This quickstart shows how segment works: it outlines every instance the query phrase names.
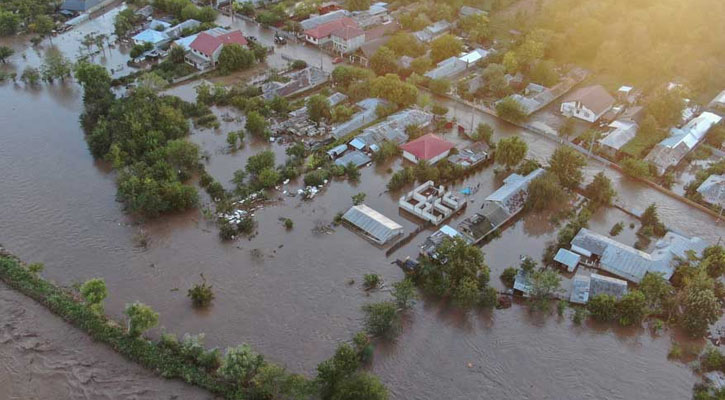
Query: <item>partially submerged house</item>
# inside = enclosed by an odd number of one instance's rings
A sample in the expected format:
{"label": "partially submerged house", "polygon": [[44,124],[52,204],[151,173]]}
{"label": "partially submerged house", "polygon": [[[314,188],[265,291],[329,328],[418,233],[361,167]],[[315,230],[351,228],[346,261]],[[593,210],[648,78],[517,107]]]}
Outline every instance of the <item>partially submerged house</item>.
{"label": "partially submerged house", "polygon": [[190,50],[185,57],[185,61],[199,70],[202,70],[216,66],[223,48],[228,45],[235,44],[242,46],[246,46],[248,42],[239,29],[228,33],[224,33],[216,36],[212,33],[203,32],[199,33],[195,39],[189,45]]}
{"label": "partially submerged house", "polygon": [[680,129],[674,127],[670,131],[670,136],[656,145],[644,159],[655,166],[659,174],[663,174],[669,167],[674,167],[691,151],[702,141],[709,130],[715,125],[721,122],[722,118],[716,114],[709,112],[703,112],[697,117],[691,120]]}
{"label": "partially submerged house", "polygon": [[366,205],[362,204],[351,207],[343,216],[343,220],[349,223],[367,238],[377,244],[384,245],[394,238],[403,233],[403,227],[397,223]]}
{"label": "partially submerged house", "polygon": [[556,264],[562,267],[568,271],[566,272],[574,272],[579,263],[581,256],[578,254],[573,252],[566,249],[560,248],[553,259]]}
{"label": "partially submerged house", "polygon": [[364,129],[362,133],[354,138],[349,144],[353,147],[359,150],[365,150],[375,152],[379,150],[380,146],[384,141],[396,142],[399,146],[408,141],[408,136],[405,132],[407,126],[414,125],[424,128],[430,124],[433,118],[433,114],[417,109],[406,109],[389,116],[383,121],[377,124]]}
{"label": "partially submerged house", "polygon": [[636,122],[627,120],[616,120],[608,125],[609,129],[599,141],[600,150],[612,158],[616,157],[622,147],[635,138],[638,129],[638,125]]}
{"label": "partially submerged house", "polygon": [[326,83],[329,79],[329,75],[319,68],[313,66],[309,66],[301,70],[290,72],[282,75],[289,80],[285,82],[272,81],[264,83],[261,87],[262,95],[265,100],[272,100],[275,96],[284,97],[288,97],[310,90]]}
{"label": "partially submerged house", "polygon": [[431,223],[436,226],[441,224],[441,223],[466,206],[466,200],[460,198],[453,192],[446,189],[444,185],[436,186],[433,181],[427,181],[401,197],[398,203],[400,208],[419,218]]}
{"label": "partially submerged house", "polygon": [[479,165],[489,159],[490,147],[486,142],[479,141],[459,150],[457,154],[451,155],[448,157],[448,161],[455,165],[458,165],[464,168],[471,168]]}
{"label": "partially submerged house", "polygon": [[349,164],[352,163],[355,167],[359,168],[369,163],[371,159],[368,155],[358,150],[352,150],[347,152],[341,157],[335,160],[335,164],[339,166],[345,167]]}
{"label": "partially submerged house", "polygon": [[670,279],[674,271],[676,259],[686,259],[689,251],[699,256],[707,245],[701,238],[689,238],[673,232],[669,232],[660,240],[656,243],[654,251],[650,254],[619,242],[607,236],[582,228],[571,242],[571,250],[586,259],[594,262],[595,267],[631,282],[639,283],[646,273],[661,273],[665,279]]}
{"label": "partially submerged house", "polygon": [[725,208],[725,174],[719,175],[712,174],[697,188],[697,192],[701,195],[703,201],[714,206]]}
{"label": "partially submerged house", "polygon": [[561,104],[560,110],[562,114],[568,117],[574,117],[592,123],[596,121],[614,106],[615,100],[606,90],[602,85],[594,85],[577,89],[568,96]]}
{"label": "partially submerged house", "polygon": [[473,216],[466,219],[459,224],[459,231],[470,237],[472,241],[477,243],[483,239],[489,234],[497,229],[512,218],[522,210],[528,197],[528,185],[534,179],[545,172],[540,168],[524,176],[513,173],[504,180],[504,185],[485,199],[481,211]]}
{"label": "partially submerged house", "polygon": [[590,288],[591,282],[590,283],[591,278],[586,275],[579,274],[574,276],[572,280],[572,287],[569,302],[576,304],[586,304],[589,299]]}
{"label": "partially submerged house", "polygon": [[425,161],[432,165],[447,157],[455,146],[454,144],[434,134],[429,133],[411,141],[400,147],[403,152],[403,158],[418,165],[419,161]]}
{"label": "partially submerged house", "polygon": [[424,243],[420,247],[420,254],[429,257],[434,258],[439,247],[446,238],[452,239],[456,238],[468,239],[453,228],[448,225],[444,225],[431,235],[427,237]]}
{"label": "partially submerged house", "polygon": [[590,299],[598,295],[603,294],[609,295],[614,297],[617,299],[621,299],[627,292],[628,285],[626,281],[619,279],[598,274],[592,273],[590,277],[590,284],[589,293]]}

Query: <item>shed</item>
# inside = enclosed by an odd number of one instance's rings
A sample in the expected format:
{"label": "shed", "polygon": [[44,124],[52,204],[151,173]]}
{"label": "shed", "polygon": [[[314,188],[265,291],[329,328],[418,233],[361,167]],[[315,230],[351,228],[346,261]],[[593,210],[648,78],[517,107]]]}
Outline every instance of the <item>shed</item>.
{"label": "shed", "polygon": [[348,222],[362,232],[367,238],[376,243],[381,245],[385,244],[395,237],[403,233],[403,227],[399,224],[371,208],[363,204],[351,207],[343,216],[343,219]]}
{"label": "shed", "polygon": [[580,255],[565,249],[560,248],[554,258],[554,261],[560,264],[566,268],[568,272],[573,272],[576,268],[580,260]]}
{"label": "shed", "polygon": [[346,167],[349,163],[353,163],[358,169],[371,161],[371,158],[366,154],[362,152],[357,150],[352,151],[348,152],[341,157],[335,160],[335,164],[339,166]]}
{"label": "shed", "polygon": [[335,147],[326,152],[333,159],[340,157],[346,151],[347,151],[348,147],[345,143]]}
{"label": "shed", "polygon": [[519,269],[515,278],[513,289],[520,292],[524,294],[525,297],[528,297],[532,289],[530,278],[527,273],[526,273],[521,269]]}

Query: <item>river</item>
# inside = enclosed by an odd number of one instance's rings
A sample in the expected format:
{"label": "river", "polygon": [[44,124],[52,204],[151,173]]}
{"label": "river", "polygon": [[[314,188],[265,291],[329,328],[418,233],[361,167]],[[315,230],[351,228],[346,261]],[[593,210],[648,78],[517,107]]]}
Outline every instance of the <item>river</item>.
{"label": "river", "polygon": [[[336,346],[362,328],[360,305],[389,298],[388,287],[403,276],[391,260],[414,254],[425,232],[387,259],[383,251],[341,226],[329,234],[316,233],[316,227],[330,223],[336,214],[349,208],[352,194],[365,191],[367,204],[402,224],[410,232],[417,223],[398,213],[397,194],[385,193],[385,184],[400,161],[388,166],[363,168],[360,183],[334,182],[310,203],[278,194],[279,201],[256,212],[257,236],[228,243],[220,242],[216,229],[197,210],[142,223],[130,219],[115,200],[114,173],[90,156],[77,118],[82,110],[81,91],[74,83],[44,85],[35,90],[7,82],[0,90],[0,243],[25,261],[46,263],[44,276],[65,285],[95,277],[104,277],[109,288],[106,313],[120,320],[125,303],[140,300],[161,313],[160,327],[150,332],[154,336],[165,330],[176,334],[206,332],[207,344],[221,348],[247,342],[269,359],[311,376],[317,363],[331,356]],[[518,304],[508,310],[463,314],[435,301],[422,300],[411,310],[398,341],[378,345],[371,368],[388,385],[394,399],[488,398],[553,399],[688,399],[695,377],[686,365],[667,361],[672,332],[653,337],[646,331],[597,326],[574,326],[568,318],[534,315]],[[654,190],[608,170],[623,203],[643,210],[650,202],[657,202],[665,224],[715,243],[724,230],[712,218]],[[506,230],[501,237],[482,247],[492,271],[492,284],[501,287],[498,274],[525,254],[538,258],[556,231],[545,216],[529,215]],[[281,145],[247,141],[245,148],[230,155],[225,149],[226,130],[236,128],[230,121],[219,131],[195,131],[190,138],[212,156],[207,168],[223,182],[253,154],[270,146],[282,164],[284,153]],[[555,143],[476,112],[475,123],[486,120],[495,127],[497,138],[518,134],[529,143],[530,155],[544,161],[555,148]],[[0,381],[12,382],[18,393],[45,393],[55,384],[52,380],[28,379],[28,368],[7,368],[0,371]],[[216,298],[209,310],[194,311],[185,293],[202,273],[214,287]],[[456,186],[482,184],[466,214],[472,214],[485,196],[500,185],[491,166]],[[621,212],[609,211],[593,217],[592,228],[606,233],[616,221],[634,222]],[[386,284],[383,290],[367,294],[361,287],[363,273],[380,273]],[[89,360],[107,360],[108,348],[77,341],[68,347],[83,346]],[[276,52],[287,51],[310,62],[320,54],[306,47],[290,44]],[[151,239],[147,250],[136,248],[133,238],[143,228]],[[151,380],[127,379],[124,388],[142,392]],[[25,61],[19,52],[11,61],[11,69],[38,59],[29,49]],[[195,399],[196,389],[178,384],[167,390]],[[62,336],[40,332],[41,337],[59,348],[66,345]],[[66,373],[64,386],[87,386],[83,378]],[[265,41],[269,39],[250,24],[236,21],[246,31]],[[470,111],[453,103],[458,120],[470,121]],[[20,303],[17,307],[36,307],[23,297],[4,293]],[[585,170],[589,178],[604,167],[592,162]],[[283,216],[294,220],[294,228],[287,232],[280,221]],[[93,394],[69,394],[59,398],[99,398]],[[40,325],[53,318],[40,310],[36,312]],[[622,241],[634,242],[632,230],[626,227]],[[302,183],[292,182],[285,189],[296,190]],[[189,87],[174,90],[189,95]],[[53,40],[63,48],[63,37]]]}

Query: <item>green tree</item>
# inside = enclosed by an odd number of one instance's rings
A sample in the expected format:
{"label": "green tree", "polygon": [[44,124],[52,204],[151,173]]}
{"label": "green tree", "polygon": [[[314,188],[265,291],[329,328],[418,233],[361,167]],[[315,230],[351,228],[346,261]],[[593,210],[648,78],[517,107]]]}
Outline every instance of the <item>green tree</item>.
{"label": "green tree", "polygon": [[267,129],[267,123],[265,119],[259,112],[255,111],[250,111],[246,114],[246,118],[245,129],[252,135],[261,138],[266,138],[268,134]]}
{"label": "green tree", "polygon": [[61,52],[55,48],[51,48],[46,53],[43,64],[41,68],[41,72],[44,80],[51,82],[56,79],[60,79],[62,81],[71,76],[72,64],[67,58],[65,58]]}
{"label": "green tree", "polygon": [[36,68],[32,67],[26,67],[21,75],[20,79],[25,83],[30,86],[36,86],[39,82],[41,78],[41,74]]}
{"label": "green tree", "polygon": [[95,313],[101,315],[103,314],[103,301],[108,295],[108,291],[106,287],[104,279],[94,278],[83,283],[80,288],[80,293],[89,308]]}
{"label": "green tree", "polygon": [[221,73],[226,74],[251,67],[255,60],[254,53],[238,44],[234,43],[234,44],[225,45],[220,52],[218,63]]}
{"label": "green tree", "polygon": [[602,293],[590,298],[587,307],[592,317],[597,320],[604,322],[613,321],[617,316],[617,301],[615,297],[611,295]]}
{"label": "green tree", "polygon": [[637,290],[632,290],[623,296],[619,301],[617,305],[617,311],[619,318],[619,322],[621,326],[639,325],[646,315],[647,313],[646,299],[644,294]]}
{"label": "green tree", "polygon": [[580,185],[583,178],[582,168],[586,165],[585,159],[575,150],[568,146],[559,146],[554,152],[550,158],[549,162],[550,166],[550,171],[557,176],[561,184],[568,189],[575,189]]}
{"label": "green tree", "polygon": [[719,245],[713,245],[704,249],[702,259],[700,266],[705,269],[710,277],[717,279],[725,273],[725,249]]}
{"label": "green tree", "polygon": [[540,310],[548,308],[549,302],[560,289],[560,285],[561,279],[559,275],[555,270],[549,269],[535,271],[531,276],[531,286],[530,299],[532,308]]}
{"label": "green tree", "polygon": [[640,230],[641,233],[649,236],[653,235],[659,237],[664,236],[666,229],[663,223],[660,221],[658,213],[656,204],[652,202],[645,210],[641,216],[640,219],[642,226]]}
{"label": "green tree", "polygon": [[5,63],[6,63],[7,59],[13,55],[15,51],[11,48],[7,46],[0,46],[0,62]]}
{"label": "green tree", "polygon": [[398,56],[407,56],[414,57],[424,53],[424,47],[410,32],[399,31],[392,36],[385,46],[394,52]]}
{"label": "green tree", "polygon": [[47,15],[39,15],[36,19],[33,25],[34,27],[34,31],[38,34],[43,37],[47,36],[51,34],[55,27],[55,23],[51,17]]}
{"label": "green tree", "polygon": [[208,285],[204,276],[200,274],[202,281],[192,286],[192,288],[188,290],[187,295],[192,301],[193,306],[198,307],[205,307],[211,304],[215,296],[213,292],[212,285]]}
{"label": "green tree", "polygon": [[400,317],[395,303],[391,301],[385,301],[377,303],[367,304],[362,307],[365,315],[364,319],[364,323],[366,330],[370,335],[386,337],[392,337],[396,336],[400,328]]}
{"label": "green tree", "polygon": [[508,169],[512,168],[521,162],[525,158],[528,148],[527,144],[517,136],[514,136],[502,139],[498,141],[496,148],[495,156],[496,162],[503,165]]}
{"label": "green tree", "polygon": [[354,205],[358,205],[363,203],[365,199],[366,195],[364,192],[360,192],[362,193],[357,193],[357,194],[352,196],[352,200]]}
{"label": "green tree", "polygon": [[280,180],[280,175],[278,171],[272,168],[264,168],[257,177],[255,181],[259,186],[259,187],[264,189],[268,189],[272,188],[278,184]]}
{"label": "green tree", "polygon": [[267,150],[259,153],[248,158],[246,166],[246,170],[249,174],[254,175],[259,175],[263,170],[273,168],[275,161],[275,156],[273,152],[269,150]]}
{"label": "green tree", "polygon": [[380,76],[392,73],[397,73],[398,69],[397,62],[397,58],[394,52],[386,46],[382,46],[376,51],[370,59],[370,67],[376,74]]}
{"label": "green tree", "polygon": [[468,298],[464,295],[469,294],[471,282],[475,282],[479,293],[487,285],[489,278],[489,269],[485,262],[484,256],[478,247],[469,244],[461,238],[450,239],[446,238],[438,248],[434,258],[425,258],[422,263],[420,272],[418,277],[423,289],[435,295],[442,296],[458,297],[459,299]]}
{"label": "green tree", "polygon": [[354,375],[342,381],[337,388],[330,400],[388,400],[388,395],[387,390],[377,377],[369,373],[361,372]]}
{"label": "green tree", "polygon": [[[505,67],[499,64],[491,63],[484,69],[481,75],[482,78],[485,83],[479,90],[482,94],[489,95],[499,98],[508,95],[511,90],[505,76],[506,72]],[[478,97],[484,97],[479,95]]]}
{"label": "green tree", "polygon": [[434,63],[437,63],[443,60],[460,54],[463,49],[463,44],[459,39],[452,35],[448,34],[445,34],[431,42],[431,57]]}
{"label": "green tree", "polygon": [[300,400],[308,398],[312,395],[311,390],[311,386],[303,375],[288,373],[285,368],[274,364],[264,363],[258,370],[252,381],[252,385],[255,393],[259,393],[260,398],[271,399]]}
{"label": "green tree", "polygon": [[434,93],[439,95],[443,95],[449,92],[451,87],[451,82],[446,79],[432,79],[429,84],[429,89]]}
{"label": "green tree", "polygon": [[647,162],[633,158],[625,158],[621,163],[622,169],[624,173],[633,177],[644,178],[649,178],[652,176],[650,170],[649,164]]}
{"label": "green tree", "polygon": [[120,12],[115,16],[114,23],[114,32],[117,37],[121,38],[127,35],[133,28],[136,21],[136,16],[132,8],[126,8]]}
{"label": "green tree", "polygon": [[486,123],[479,123],[473,135],[472,139],[490,144],[492,143],[492,138],[494,131],[493,127]]}
{"label": "green tree", "polygon": [[139,302],[130,304],[126,304],[125,313],[128,318],[128,334],[133,337],[138,337],[147,330],[154,327],[158,324],[159,316],[152,308]]}
{"label": "green tree", "polygon": [[244,344],[231,348],[227,348],[221,365],[218,371],[223,377],[239,385],[246,385],[256,375],[258,371],[264,364],[264,358],[260,355],[252,350],[248,344]]}
{"label": "green tree", "polygon": [[411,307],[415,302],[418,296],[413,282],[411,279],[407,278],[403,280],[393,284],[393,289],[392,294],[395,299],[396,304],[399,309],[407,309]]}
{"label": "green tree", "polygon": [[515,98],[508,96],[501,100],[496,103],[495,107],[497,115],[503,119],[508,121],[515,122],[521,122],[527,119],[528,117],[527,113],[524,108]]}
{"label": "green tree", "polygon": [[706,275],[703,270],[693,276],[687,283],[683,292],[684,295],[682,303],[683,310],[682,317],[682,326],[693,336],[700,336],[705,334],[709,325],[716,322],[721,314],[721,307],[714,291],[714,281]]}
{"label": "green tree", "polygon": [[512,288],[514,284],[516,276],[518,272],[516,268],[512,267],[507,267],[502,273],[500,277],[501,280],[507,288]]}
{"label": "green tree", "polygon": [[555,68],[554,62],[550,60],[538,61],[531,71],[531,77],[532,81],[546,87],[552,87],[559,82],[559,75]]}
{"label": "green tree", "polygon": [[669,127],[677,124],[681,120],[682,111],[685,106],[683,96],[681,91],[676,89],[674,90],[661,89],[654,93],[647,103],[646,108],[647,113],[654,117],[660,127]]}
{"label": "green tree", "polygon": [[587,185],[584,192],[586,197],[590,199],[595,206],[609,206],[611,205],[616,194],[616,192],[612,185],[611,181],[603,172],[599,172],[594,178],[592,182]]}
{"label": "green tree", "polygon": [[556,175],[548,171],[537,177],[530,182],[528,188],[528,196],[526,202],[526,207],[531,210],[539,212],[561,204],[566,200],[566,194]]}
{"label": "green tree", "polygon": [[482,43],[488,39],[490,35],[489,22],[488,16],[482,13],[478,13],[464,17],[459,20],[459,27],[468,34],[469,38],[475,42]]}
{"label": "green tree", "polygon": [[639,289],[643,294],[650,312],[657,314],[662,312],[667,300],[673,296],[673,288],[661,273],[653,272],[648,272],[640,282]]}
{"label": "green tree", "polygon": [[392,74],[387,74],[387,75],[375,78],[370,85],[370,91],[372,95],[389,101],[396,104],[399,107],[406,107],[415,103],[418,96],[418,89],[411,84],[401,81],[398,75]]}
{"label": "green tree", "polygon": [[[432,61],[429,57],[425,56],[421,56],[412,60],[410,68],[415,74],[422,75],[426,72],[432,68]],[[408,79],[409,83],[411,81],[412,75]]]}
{"label": "green tree", "polygon": [[324,119],[326,120],[330,118],[331,114],[330,104],[328,98],[320,94],[318,94],[308,98],[307,103],[307,107],[309,119],[313,121],[318,125]]}
{"label": "green tree", "polygon": [[0,36],[8,36],[16,33],[21,22],[20,17],[12,12],[0,9]]}
{"label": "green tree", "polygon": [[317,367],[318,374],[315,380],[316,385],[319,389],[321,399],[331,399],[335,394],[340,383],[354,374],[360,366],[360,358],[356,351],[347,343],[343,343],[337,348],[333,357],[320,363]]}

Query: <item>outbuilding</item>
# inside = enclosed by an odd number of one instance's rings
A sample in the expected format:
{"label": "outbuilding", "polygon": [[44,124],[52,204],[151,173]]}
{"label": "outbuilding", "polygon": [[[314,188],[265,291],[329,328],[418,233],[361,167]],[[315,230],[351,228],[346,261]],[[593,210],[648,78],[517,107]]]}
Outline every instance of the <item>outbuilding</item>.
{"label": "outbuilding", "polygon": [[382,245],[386,244],[392,239],[403,233],[403,227],[399,224],[364,204],[351,207],[343,216],[343,220],[349,223],[356,228],[367,238],[377,244]]}

